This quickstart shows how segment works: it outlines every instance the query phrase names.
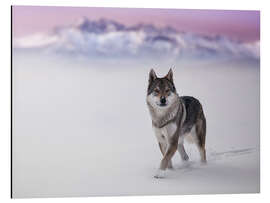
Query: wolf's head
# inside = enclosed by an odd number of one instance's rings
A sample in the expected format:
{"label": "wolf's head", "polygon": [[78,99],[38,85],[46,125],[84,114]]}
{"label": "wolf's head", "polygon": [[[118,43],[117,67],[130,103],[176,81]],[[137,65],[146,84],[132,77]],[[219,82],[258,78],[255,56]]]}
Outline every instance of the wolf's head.
{"label": "wolf's head", "polygon": [[168,73],[165,77],[161,78],[158,78],[155,73],[153,69],[152,68],[149,74],[149,81],[147,93],[147,101],[152,107],[157,108],[165,108],[170,106],[174,103],[175,103],[178,98],[178,94],[177,94],[173,80],[173,73],[171,69],[170,69]]}

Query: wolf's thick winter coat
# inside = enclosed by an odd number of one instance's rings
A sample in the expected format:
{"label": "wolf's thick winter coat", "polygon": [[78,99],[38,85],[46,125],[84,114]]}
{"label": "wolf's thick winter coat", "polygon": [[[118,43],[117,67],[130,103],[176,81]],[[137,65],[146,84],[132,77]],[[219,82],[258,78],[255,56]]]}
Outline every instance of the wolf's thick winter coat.
{"label": "wolf's thick winter coat", "polygon": [[206,162],[205,140],[206,136],[206,120],[204,115],[202,106],[198,100],[190,96],[178,96],[173,80],[173,73],[171,69],[165,77],[161,78],[157,77],[153,69],[149,72],[149,82],[147,92],[147,99],[146,99],[152,120],[152,124],[163,158],[160,163],[160,167],[155,177],[158,178],[164,177],[164,173],[167,168],[172,168],[172,163],[171,159],[177,150],[178,150],[183,160],[187,161],[189,158],[186,152],[183,144],[184,140],[193,141],[198,147],[202,162]]}

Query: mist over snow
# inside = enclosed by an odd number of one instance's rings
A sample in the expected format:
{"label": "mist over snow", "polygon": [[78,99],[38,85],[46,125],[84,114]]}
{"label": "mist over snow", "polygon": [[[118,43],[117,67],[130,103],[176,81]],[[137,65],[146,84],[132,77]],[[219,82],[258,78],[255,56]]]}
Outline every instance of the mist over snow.
{"label": "mist over snow", "polygon": [[185,166],[177,152],[173,158],[174,170],[167,170],[165,179],[156,180],[154,176],[162,158],[152,127],[152,123],[146,104],[146,93],[149,69],[153,66],[158,76],[164,76],[168,71],[167,60],[156,59],[155,63],[145,63],[141,60],[119,60],[114,64],[110,64],[107,59],[97,61],[93,60],[85,60],[81,63],[67,57],[55,58],[37,54],[19,54],[15,53],[13,59],[13,148],[13,194],[15,198],[28,197],[50,197],[124,195],[141,195],[239,193],[260,192],[260,115],[259,111],[260,99],[259,66],[254,63],[196,63],[177,61],[173,69],[176,89],[179,95],[189,95],[198,98],[203,106],[207,122],[206,148],[208,165],[200,165],[198,152],[195,146],[185,143],[186,151],[191,159]]}
{"label": "mist over snow", "polygon": [[180,32],[171,27],[157,27],[151,24],[139,24],[131,26],[127,26],[112,20],[106,19],[101,19],[96,21],[85,18],[80,19],[73,25],[62,27],[57,27],[47,33],[38,33],[14,39],[13,43],[13,47],[17,50],[41,51],[47,53],[55,53],[67,55],[91,57],[105,56],[120,57],[144,57],[149,58],[154,57],[189,58],[212,58],[216,57],[229,58],[239,58],[244,59],[259,60],[260,54],[260,41],[250,42],[242,42],[230,39],[223,36],[209,36],[187,32]]}

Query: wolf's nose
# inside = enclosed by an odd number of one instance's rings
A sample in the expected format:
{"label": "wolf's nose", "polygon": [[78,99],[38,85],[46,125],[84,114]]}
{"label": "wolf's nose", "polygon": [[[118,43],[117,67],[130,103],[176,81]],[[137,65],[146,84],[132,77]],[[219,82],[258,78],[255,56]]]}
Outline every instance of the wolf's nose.
{"label": "wolf's nose", "polygon": [[160,104],[165,104],[166,102],[166,98],[165,97],[161,97],[160,102],[162,103]]}

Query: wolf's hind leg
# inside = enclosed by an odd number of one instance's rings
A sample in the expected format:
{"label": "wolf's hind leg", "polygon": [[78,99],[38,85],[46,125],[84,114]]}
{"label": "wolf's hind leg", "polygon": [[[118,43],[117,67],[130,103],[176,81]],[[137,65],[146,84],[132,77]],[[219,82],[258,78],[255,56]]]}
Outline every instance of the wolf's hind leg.
{"label": "wolf's hind leg", "polygon": [[[164,158],[166,152],[166,148],[167,148],[166,144],[163,143],[159,143],[159,147]],[[172,160],[171,159],[168,163],[168,168],[171,169],[173,168],[172,164]]]}
{"label": "wolf's hind leg", "polygon": [[204,163],[206,163],[206,152],[205,147],[199,146],[199,150],[201,158],[201,162]]}
{"label": "wolf's hind leg", "polygon": [[183,161],[188,161],[189,159],[189,157],[186,152],[184,147],[183,143],[179,143],[178,146],[178,151]]}
{"label": "wolf's hind leg", "polygon": [[200,152],[201,162],[206,163],[206,153],[205,146],[206,130],[206,122],[204,116],[199,120],[197,121],[196,128],[196,134],[198,139],[197,144],[199,152]]}

